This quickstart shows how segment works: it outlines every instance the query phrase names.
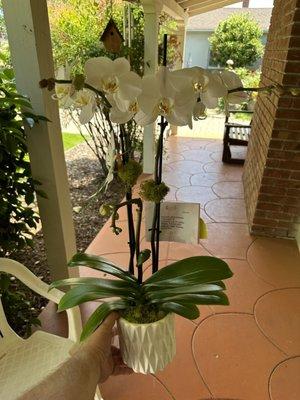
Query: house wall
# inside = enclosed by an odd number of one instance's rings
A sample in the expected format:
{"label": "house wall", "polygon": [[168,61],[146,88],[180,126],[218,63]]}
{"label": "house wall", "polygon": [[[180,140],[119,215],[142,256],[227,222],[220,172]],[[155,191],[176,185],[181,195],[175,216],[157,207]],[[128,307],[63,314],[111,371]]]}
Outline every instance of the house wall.
{"label": "house wall", "polygon": [[278,90],[269,95],[259,94],[252,123],[252,129],[243,176],[247,214],[251,232],[258,235],[292,238],[299,237],[300,206],[300,94],[293,96],[288,90],[300,87],[300,0],[275,0],[268,40],[262,67],[262,77],[261,84],[265,86],[276,84],[283,86],[284,91]]}
{"label": "house wall", "polygon": [[185,52],[184,61],[184,67],[188,67],[199,66],[203,68],[207,68],[208,66],[210,45],[208,39],[212,32],[187,31],[186,38]]}
{"label": "house wall", "polygon": [[[209,38],[213,32],[211,31],[187,31],[186,38],[185,52],[184,59],[184,67],[188,67],[199,66],[205,68],[209,68],[210,48]],[[267,33],[263,33],[262,42],[265,46],[267,39]],[[255,68],[258,68],[261,64],[261,60],[254,65]]]}

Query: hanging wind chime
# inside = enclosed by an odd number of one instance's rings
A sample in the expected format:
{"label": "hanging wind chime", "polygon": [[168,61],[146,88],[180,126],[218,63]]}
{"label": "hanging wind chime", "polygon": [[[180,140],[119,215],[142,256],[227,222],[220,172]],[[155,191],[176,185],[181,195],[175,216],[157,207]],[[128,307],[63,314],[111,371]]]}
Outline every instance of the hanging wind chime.
{"label": "hanging wind chime", "polygon": [[121,46],[124,40],[122,35],[117,26],[112,16],[112,0],[110,0],[110,19],[102,34],[100,38],[100,40],[103,44],[106,50],[112,53],[119,53],[120,51]]}

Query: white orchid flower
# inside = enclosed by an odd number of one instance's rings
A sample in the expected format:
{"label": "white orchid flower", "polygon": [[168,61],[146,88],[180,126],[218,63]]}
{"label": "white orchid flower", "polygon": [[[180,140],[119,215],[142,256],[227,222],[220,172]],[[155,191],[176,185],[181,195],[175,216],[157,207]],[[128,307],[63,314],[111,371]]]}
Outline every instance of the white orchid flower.
{"label": "white orchid flower", "polygon": [[[243,84],[240,78],[237,74],[232,71],[225,70],[221,72],[220,71],[219,75],[224,85],[226,86],[227,90],[235,89],[244,87],[243,86]],[[248,100],[248,95],[246,92],[240,91],[239,92],[229,93],[226,95],[226,99],[228,103],[235,104],[240,104]]]}
{"label": "white orchid flower", "polygon": [[225,96],[227,94],[227,90],[221,80],[214,74],[200,67],[193,67],[179,70],[173,72],[174,77],[176,77],[177,81],[177,85],[179,85],[181,89],[181,93],[185,93],[185,97],[189,96],[194,97],[196,102],[200,99],[203,104],[208,108],[213,108],[217,107],[218,103],[218,98]]}
{"label": "white orchid flower", "polygon": [[73,106],[76,108],[82,109],[81,110],[79,117],[79,122],[83,125],[88,123],[93,117],[97,108],[96,96],[94,92],[90,90],[86,89],[82,89],[76,93],[76,96],[74,97]]}
{"label": "white orchid flower", "polygon": [[[181,126],[190,124],[192,113],[192,105],[195,100],[189,96],[187,98],[185,93],[181,93],[179,86],[176,88],[176,80],[170,71],[165,67],[161,67],[155,75],[148,75],[143,78],[142,83],[142,92],[138,99],[138,104],[142,112],[148,116],[147,124],[153,123],[157,118],[160,115],[164,116],[169,123],[174,125]],[[145,121],[139,121],[135,118],[140,125],[146,125]]]}
{"label": "white orchid flower", "polygon": [[140,110],[140,108],[137,99],[135,99],[129,103],[127,111],[122,111],[118,108],[116,103],[111,95],[106,97],[111,105],[110,114],[110,119],[113,123],[120,124],[124,124],[134,118],[138,125],[144,126],[149,124],[150,118]]}
{"label": "white orchid flower", "polygon": [[[72,84],[70,82],[69,84],[63,83],[56,83],[55,88],[55,94],[51,95],[54,100],[58,100],[60,109],[61,108],[68,108],[72,106],[73,102],[73,96],[75,92],[75,90]],[[56,79],[61,80],[70,80],[71,74],[71,68],[69,64],[68,63],[64,66],[60,66],[57,71],[56,74]]]}
{"label": "white orchid flower", "polygon": [[107,95],[111,95],[119,110],[123,112],[127,111],[131,102],[136,99],[141,92],[141,78],[135,73],[131,71],[129,62],[124,58],[118,58],[113,61],[106,57],[99,57],[95,58],[91,58],[86,62],[85,67],[86,83],[103,92]]}

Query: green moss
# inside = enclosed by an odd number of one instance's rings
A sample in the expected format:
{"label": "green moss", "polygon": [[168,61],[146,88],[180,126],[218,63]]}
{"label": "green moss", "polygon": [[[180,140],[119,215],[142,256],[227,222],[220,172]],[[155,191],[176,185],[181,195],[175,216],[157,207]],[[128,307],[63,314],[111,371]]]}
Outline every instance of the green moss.
{"label": "green moss", "polygon": [[127,188],[132,188],[136,183],[139,176],[142,172],[142,165],[136,161],[134,160],[129,160],[126,164],[121,166],[118,171],[118,175],[123,182]]}
{"label": "green moss", "polygon": [[159,183],[161,184],[156,184],[154,180],[150,178],[150,180],[143,181],[140,187],[140,195],[144,200],[149,201],[156,203],[158,203],[163,200],[166,195],[167,195],[169,191],[169,187],[163,182]]}
{"label": "green moss", "polygon": [[166,316],[166,312],[159,310],[158,306],[154,305],[138,305],[140,306],[131,307],[121,312],[121,316],[129,322],[134,323],[143,324],[155,322],[160,320]]}

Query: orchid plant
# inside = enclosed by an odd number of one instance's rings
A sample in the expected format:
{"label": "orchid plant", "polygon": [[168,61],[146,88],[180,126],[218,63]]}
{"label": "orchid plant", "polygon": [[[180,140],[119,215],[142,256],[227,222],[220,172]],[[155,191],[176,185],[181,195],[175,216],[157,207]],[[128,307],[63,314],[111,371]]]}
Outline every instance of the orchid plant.
{"label": "orchid plant", "polygon": [[[51,287],[73,286],[62,298],[58,310],[64,310],[87,301],[115,298],[99,305],[91,316],[82,332],[82,339],[86,338],[104,319],[113,310],[120,310],[123,316],[130,321],[138,323],[152,322],[160,319],[168,313],[173,312],[192,320],[199,316],[198,304],[228,304],[223,280],[231,277],[232,273],[225,262],[217,258],[204,256],[192,257],[173,263],[159,270],[160,205],[168,191],[168,187],[162,181],[162,167],[164,132],[168,124],[192,127],[193,121],[206,117],[206,108],[215,108],[220,98],[224,99],[225,105],[243,103],[248,96],[239,77],[232,71],[211,72],[200,67],[186,68],[172,72],[165,66],[160,67],[156,74],[140,77],[130,70],[130,63],[124,58],[118,58],[112,61],[104,56],[88,60],[85,65],[84,75],[71,76],[68,68],[60,69],[56,79],[52,78],[41,81],[41,87],[55,88],[54,98],[58,100],[61,107],[79,111],[79,119],[83,125],[91,121],[97,108],[101,108],[109,118],[112,128],[107,161],[109,169],[106,185],[112,180],[116,170],[126,189],[126,200],[117,205],[101,205],[100,213],[111,215],[111,226],[115,234],[119,234],[121,230],[117,225],[118,211],[122,206],[127,208],[130,253],[128,271],[101,257],[85,254],[76,254],[69,263],[70,267],[86,266],[111,275],[118,279],[84,278],[73,278],[54,282]],[[155,122],[159,119],[160,132],[157,143],[154,178],[140,183],[140,197],[133,199],[132,190],[141,172],[141,168],[129,151],[130,139],[126,129],[126,124],[133,122],[141,127]],[[140,240],[143,205],[143,200],[154,202],[153,221],[151,231],[151,249],[141,249]],[[152,256],[152,276],[143,281],[143,265]],[[138,210],[135,224],[133,215],[133,206]],[[247,90],[270,90],[270,88],[254,89]],[[116,146],[116,140],[121,144]]]}

